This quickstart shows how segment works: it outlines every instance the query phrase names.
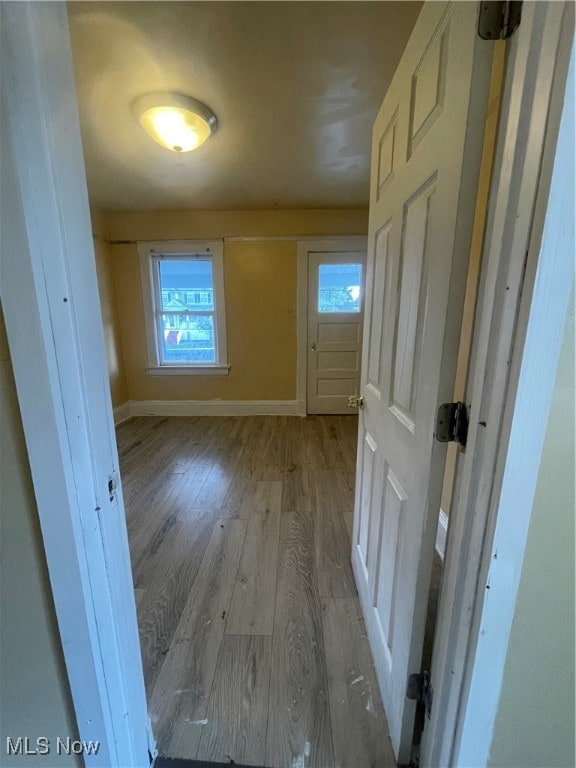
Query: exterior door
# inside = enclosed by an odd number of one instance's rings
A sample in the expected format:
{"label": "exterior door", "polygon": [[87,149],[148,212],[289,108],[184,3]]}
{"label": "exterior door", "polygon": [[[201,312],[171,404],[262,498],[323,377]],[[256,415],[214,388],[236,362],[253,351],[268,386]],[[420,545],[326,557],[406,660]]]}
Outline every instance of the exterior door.
{"label": "exterior door", "polygon": [[407,675],[420,671],[426,609],[446,450],[434,437],[437,406],[452,397],[493,46],[477,37],[477,2],[425,3],[374,125],[366,297],[366,317],[361,384],[364,407],[361,411],[352,561],[396,757],[400,763],[409,763],[416,702],[406,699]]}
{"label": "exterior door", "polygon": [[329,414],[350,413],[347,403],[349,396],[358,394],[362,340],[364,293],[364,277],[366,254],[362,252],[313,252],[309,254],[308,295],[307,412],[311,414]]}

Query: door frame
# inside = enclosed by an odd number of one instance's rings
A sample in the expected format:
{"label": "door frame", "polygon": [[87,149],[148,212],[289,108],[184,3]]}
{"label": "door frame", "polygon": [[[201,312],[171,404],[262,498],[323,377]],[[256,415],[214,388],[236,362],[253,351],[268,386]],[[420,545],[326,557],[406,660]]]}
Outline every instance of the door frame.
{"label": "door frame", "polygon": [[367,236],[343,236],[323,239],[303,239],[298,241],[297,248],[297,371],[296,380],[297,402],[297,415],[303,417],[307,416],[307,371],[308,349],[308,287],[309,253],[361,251],[367,253]]}
{"label": "door frame", "polygon": [[[7,153],[6,168],[15,160],[21,200],[6,202],[7,225],[3,234],[3,244],[28,246],[31,251],[6,260],[10,269],[10,290],[2,293],[14,370],[58,622],[81,738],[90,738],[90,722],[102,722],[104,761],[85,755],[86,766],[141,766],[148,761],[119,761],[110,757],[124,747],[121,725],[110,718],[112,690],[107,686],[106,628],[96,624],[95,605],[103,598],[94,587],[103,576],[102,563],[88,560],[79,524],[79,497],[93,495],[93,479],[89,470],[93,452],[84,409],[77,410],[60,372],[53,336],[74,335],[76,324],[56,320],[63,304],[47,291],[44,268],[76,268],[66,250],[70,243],[67,227],[82,235],[90,252],[92,248],[65,4],[4,4],[3,32],[24,55],[17,58],[24,84],[17,82],[6,44],[2,48],[7,61],[2,72],[2,89],[15,90],[36,121],[31,123],[20,109],[10,115],[11,123],[33,139]],[[479,379],[488,348],[503,355],[504,375],[508,372],[505,343],[517,342],[512,372],[519,369],[539,249],[531,247],[524,277],[524,255],[519,244],[508,259],[497,238],[503,227],[513,238],[521,228],[529,234],[533,215],[530,199],[536,199],[535,233],[548,195],[544,162],[540,177],[540,162],[546,136],[548,154],[553,154],[554,117],[550,115],[548,135],[536,116],[520,111],[521,94],[530,90],[529,76],[558,76],[557,94],[567,65],[565,31],[563,47],[551,41],[516,52],[517,69],[525,68],[523,91],[511,93],[515,73],[510,66],[502,106],[519,124],[524,143],[507,156],[498,151],[484,257],[501,267],[491,271],[504,279],[507,266],[515,281],[514,290],[522,299],[519,324],[513,300],[495,315],[496,287],[485,279],[479,303],[480,323],[474,337],[471,442],[479,439],[476,426],[482,400],[495,416],[474,460],[474,475],[478,481],[492,475],[498,456],[506,451],[516,392],[511,386],[499,411],[492,390]],[[481,576],[492,555],[485,543],[496,523],[498,511],[485,496],[474,505],[458,504],[470,524],[476,512],[481,515],[470,531],[472,548],[463,548],[463,530],[452,527],[447,540],[453,575],[467,575],[447,615],[448,590],[443,589],[441,611],[442,631],[450,636],[450,658],[461,666],[456,681],[443,681],[436,691],[431,731],[435,738],[434,754],[448,754],[448,761],[430,760],[429,765],[455,765],[454,736],[459,719],[466,724],[466,694],[472,689],[465,679],[475,668],[473,643],[477,641],[485,588]],[[327,251],[352,248],[341,239],[317,241],[303,239],[298,246],[298,414],[305,415],[305,356],[302,370],[301,339],[306,349],[307,287],[307,253],[328,243]],[[47,170],[49,205],[40,218],[26,173],[33,150]],[[72,121],[62,138],[57,115],[52,113],[43,87],[56,68],[58,91],[71,109]],[[75,208],[65,172],[72,163],[83,183],[81,220],[74,221]],[[44,50],[45,18],[56,19],[63,45]],[[15,319],[23,303],[9,300],[18,287],[29,315],[26,340]],[[525,3],[520,33],[534,12],[553,13],[556,2],[546,2],[539,10]],[[83,440],[81,451],[73,450],[67,428],[73,420]],[[522,195],[522,220],[514,223],[520,191]],[[19,16],[19,23],[6,25],[7,10]],[[59,231],[60,249],[45,237]],[[99,416],[112,422],[111,404]],[[517,548],[517,568],[521,567],[524,546]],[[446,722],[437,717],[443,699]],[[516,137],[509,134],[503,141],[515,146]],[[76,347],[71,362],[82,365]],[[126,619],[110,616],[111,627]],[[110,671],[119,670],[122,660],[117,658]],[[554,297],[548,296],[547,307],[554,309]],[[88,309],[99,314],[97,300]],[[465,599],[475,606],[473,618]],[[466,458],[470,473],[472,450]],[[508,632],[503,631],[502,642],[507,643]]]}
{"label": "door frame", "polygon": [[[488,212],[466,400],[471,406],[467,448],[458,461],[431,669],[434,700],[431,717],[424,729],[420,759],[421,766],[482,766],[487,764],[523,559],[547,417],[574,270],[569,231],[559,238],[559,254],[542,242],[575,22],[571,3],[524,3],[522,23],[509,43],[507,67]],[[494,601],[487,602],[487,584],[492,598],[496,587],[491,569],[495,557],[506,560],[507,574],[501,576],[497,610]],[[511,486],[521,497],[522,519],[504,502]],[[539,398],[534,398],[534,378],[526,383],[527,369],[536,362]],[[496,530],[509,547],[497,555]],[[530,348],[529,332],[539,336]]]}
{"label": "door frame", "polygon": [[[84,765],[105,768],[143,768],[151,763],[156,752],[148,718],[121,487],[115,487],[118,465],[82,147],[65,3],[3,3],[1,39],[2,245],[2,277],[0,293],[57,622],[80,740],[100,742],[97,754],[83,754]],[[118,585],[113,596],[110,584]]]}

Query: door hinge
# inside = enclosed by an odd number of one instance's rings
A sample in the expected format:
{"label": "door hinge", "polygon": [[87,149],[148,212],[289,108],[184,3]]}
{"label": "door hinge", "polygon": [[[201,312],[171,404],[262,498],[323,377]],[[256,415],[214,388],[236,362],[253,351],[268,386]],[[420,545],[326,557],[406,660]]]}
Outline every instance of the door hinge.
{"label": "door hinge", "polygon": [[445,403],[439,406],[436,423],[436,439],[441,442],[459,442],[464,448],[466,445],[469,421],[467,405],[459,401],[454,403]]}
{"label": "door hinge", "polygon": [[508,39],[518,27],[521,21],[522,5],[521,0],[500,1],[496,0],[485,0],[480,3],[480,7],[478,23],[478,33],[481,38],[487,40],[493,40]]}
{"label": "door hinge", "polygon": [[428,718],[430,718],[433,699],[433,689],[430,680],[430,674],[426,671],[409,675],[406,694],[407,698],[419,701],[424,704]]}

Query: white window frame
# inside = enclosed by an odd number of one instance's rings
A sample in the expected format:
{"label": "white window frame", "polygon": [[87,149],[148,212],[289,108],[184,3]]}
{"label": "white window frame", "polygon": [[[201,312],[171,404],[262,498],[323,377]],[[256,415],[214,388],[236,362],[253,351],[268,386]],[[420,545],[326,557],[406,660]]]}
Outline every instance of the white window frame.
{"label": "white window frame", "polygon": [[[154,241],[137,243],[140,260],[148,364],[145,371],[152,375],[228,375],[227,351],[222,239],[209,241]],[[212,262],[214,335],[216,347],[216,363],[201,364],[186,362],[165,364],[161,361],[159,331],[156,314],[161,310],[160,289],[157,265],[163,257],[208,259]]]}

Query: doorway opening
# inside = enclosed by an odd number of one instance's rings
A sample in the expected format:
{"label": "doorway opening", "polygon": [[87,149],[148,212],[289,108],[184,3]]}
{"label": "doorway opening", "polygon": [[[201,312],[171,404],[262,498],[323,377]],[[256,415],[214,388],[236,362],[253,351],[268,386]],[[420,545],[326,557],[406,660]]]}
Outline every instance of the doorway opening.
{"label": "doorway opening", "polygon": [[[334,412],[334,399],[338,398],[340,402],[339,408],[344,408],[345,392],[345,387],[350,395],[359,390],[356,384],[352,393],[350,384],[353,373],[357,378],[360,367],[359,361],[361,316],[363,308],[360,299],[362,291],[360,285],[363,273],[362,264],[357,253],[348,251],[340,254],[337,260],[332,252],[324,252],[317,250],[318,244],[314,243],[313,249],[306,251],[307,261],[307,310],[305,323],[306,343],[305,347],[308,358],[306,368],[306,395],[305,412],[310,413],[317,411]],[[192,684],[187,687],[176,687],[177,694],[169,693],[169,687],[174,682],[174,678],[167,683],[156,681],[154,685],[154,690],[150,695],[153,700],[167,699],[174,695],[183,697],[183,705],[188,716],[187,725],[181,733],[172,733],[168,736],[160,736],[161,747],[177,753],[183,750],[190,750],[201,757],[206,746],[202,746],[205,741],[210,742],[210,736],[194,735],[199,730],[193,726],[200,726],[204,729],[202,733],[210,732],[205,727],[209,718],[200,716],[200,711],[195,711],[194,698],[199,695]],[[244,540],[251,520],[253,510],[247,513],[247,517],[242,519],[240,510],[228,506],[228,502],[218,498],[218,493],[226,492],[226,471],[225,462],[226,458],[223,454],[216,460],[216,464],[210,466],[208,476],[200,480],[198,488],[204,488],[199,494],[206,493],[208,499],[211,493],[216,493],[217,502],[200,499],[197,506],[195,500],[192,507],[204,511],[210,508],[211,512],[216,513],[215,521],[226,521],[217,523],[222,530],[231,530],[237,533],[238,540]],[[426,205],[428,198],[434,191],[433,187],[424,185],[423,190],[424,194],[421,201],[412,206],[410,223],[417,230],[419,220]],[[152,603],[157,607],[158,597],[153,592],[148,594],[148,589],[144,581],[136,588],[143,591],[138,594],[139,606],[146,606],[140,610],[145,612],[147,603]],[[348,282],[337,285],[334,281],[334,273],[339,270],[330,269],[332,282],[326,283],[327,275],[323,275],[322,267],[345,267],[344,272],[340,271]],[[338,292],[346,296],[340,295],[340,305],[345,297],[347,306],[343,307],[332,304],[327,310],[326,305],[326,296],[321,296],[321,292],[334,294]],[[182,646],[194,636],[198,629],[187,626],[184,633],[176,638],[176,645]],[[188,599],[184,607],[192,617],[188,619],[195,628],[196,609],[203,608],[194,602],[188,605]],[[162,665],[162,670],[166,665],[168,654],[175,659],[174,664],[177,668],[181,660],[178,651],[172,652],[173,642],[169,650],[165,650],[166,658]],[[176,524],[178,531],[183,532],[178,526],[178,521],[171,517],[165,521],[166,528],[159,532],[161,537]],[[165,719],[174,722],[174,713],[180,705],[175,698],[170,704],[171,715]],[[321,439],[316,436],[313,440],[315,447],[312,452],[317,450],[326,453]],[[199,571],[213,538],[211,534],[200,559]],[[290,471],[289,467],[280,462],[275,470],[281,474]],[[407,382],[402,377],[405,373],[405,378],[409,375],[405,372],[399,374],[399,388],[406,388]],[[213,617],[209,609],[205,615],[208,627],[212,627]],[[337,538],[333,530],[330,535],[334,550],[338,551],[340,544],[333,544]],[[322,545],[315,552],[316,566],[318,570],[318,558],[322,559]],[[244,544],[238,545],[237,562],[241,562]],[[400,484],[393,476],[388,479],[397,492]],[[272,452],[273,457],[278,448],[273,448],[268,435],[266,445]],[[211,644],[209,639],[203,638],[198,645],[202,648]],[[195,459],[189,467],[194,473],[199,466]],[[326,463],[325,470],[330,471],[333,467],[331,457]],[[328,599],[333,595],[322,595],[322,589],[318,588],[318,597]],[[198,667],[209,669],[211,665],[202,660]],[[192,440],[196,439],[193,428],[186,436]],[[282,482],[282,478],[273,480],[267,478],[260,482]],[[263,466],[267,466],[268,457],[264,458],[260,457],[260,461]],[[184,475],[188,473],[188,468],[183,472],[174,472],[169,474]],[[221,621],[224,621],[227,610],[222,608]],[[235,635],[240,633],[228,632],[224,628],[223,635]],[[319,402],[322,397],[332,401],[326,404]],[[220,516],[224,512],[230,513],[230,519],[234,522],[228,522],[228,515]],[[200,697],[209,695],[202,687]],[[220,657],[220,651],[216,650],[216,665]],[[267,710],[269,718],[274,719],[269,706]],[[160,495],[169,496],[170,492],[165,489]],[[181,467],[185,465],[186,454],[185,449],[182,454],[184,461]],[[306,495],[306,491],[301,487],[298,492],[302,495]],[[333,529],[339,527],[333,521],[329,524]],[[244,519],[247,521],[246,526],[236,522]],[[324,348],[320,346],[321,342],[332,346]],[[251,563],[258,562],[258,558],[251,557]],[[227,449],[219,445],[217,449],[231,450],[229,445]],[[349,561],[344,550],[344,563]],[[326,323],[326,315],[330,315],[330,323]],[[250,459],[250,467],[258,460]],[[298,469],[299,464],[295,463],[293,471]],[[211,706],[204,701],[201,707]],[[263,435],[267,434],[267,428],[263,428]],[[156,723],[160,733],[163,728]],[[188,502],[191,494],[187,493],[186,497]],[[158,429],[163,430],[163,425],[159,424]],[[410,319],[407,315],[405,319],[409,324]],[[213,712],[219,707],[214,704]],[[158,620],[151,622],[158,626]],[[218,647],[218,643],[212,643],[212,646]],[[155,693],[158,684],[160,692]],[[356,276],[351,274],[356,268]],[[331,747],[336,750],[336,742]],[[152,544],[153,550],[158,542]],[[135,447],[130,445],[129,452]],[[212,427],[207,427],[208,431],[212,431]],[[280,577],[278,569],[276,579]],[[321,331],[329,336],[322,336]],[[318,505],[313,508],[318,512]],[[273,639],[271,647],[275,648]],[[291,510],[280,510],[285,513]],[[170,673],[166,672],[166,676],[170,677]],[[265,760],[268,753],[264,752]],[[349,319],[354,315],[354,321]],[[177,626],[181,625],[179,618]],[[297,697],[292,703],[297,703]],[[242,534],[243,527],[247,528]],[[174,531],[173,536],[179,535]],[[319,363],[321,356],[323,363]],[[312,374],[315,378],[311,382]],[[354,295],[357,289],[358,296]],[[195,484],[193,492],[197,489]],[[161,570],[166,570],[164,565]],[[275,736],[272,741],[277,741]],[[323,750],[323,746],[317,748]],[[147,624],[145,619],[142,623]],[[225,674],[226,679],[230,676]],[[262,711],[267,708],[261,707]],[[216,736],[217,742],[220,737]],[[354,346],[350,347],[351,342]]]}
{"label": "doorway opening", "polygon": [[[111,493],[113,489],[113,485],[114,484],[110,485],[110,482],[108,482],[108,490],[110,493],[110,495],[112,495]],[[96,408],[96,412],[98,413],[98,411]],[[79,419],[81,417],[75,417]],[[110,498],[110,501],[112,501],[112,498]],[[100,511],[98,508],[96,511]],[[48,270],[47,272],[44,274],[47,274]],[[92,279],[92,283],[94,282]],[[52,554],[53,556],[53,552],[52,550]],[[103,495],[106,496],[106,494]],[[95,597],[97,597],[96,594]]]}

